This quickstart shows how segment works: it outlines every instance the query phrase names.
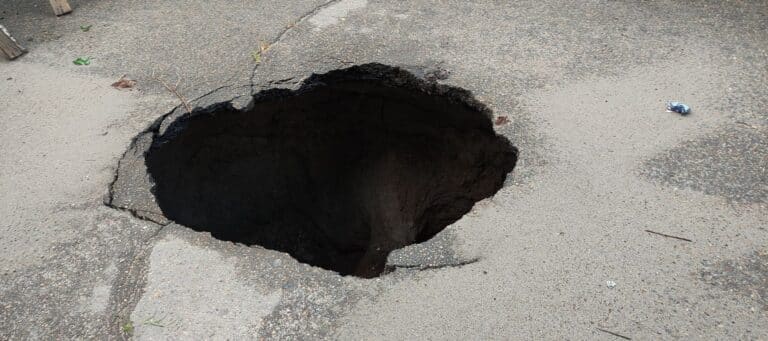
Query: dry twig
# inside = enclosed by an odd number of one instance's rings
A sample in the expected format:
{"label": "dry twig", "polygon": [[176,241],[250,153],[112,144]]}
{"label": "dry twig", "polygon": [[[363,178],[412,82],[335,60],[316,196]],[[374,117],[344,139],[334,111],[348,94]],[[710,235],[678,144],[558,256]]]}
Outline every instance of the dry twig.
{"label": "dry twig", "polygon": [[181,77],[177,72],[177,81],[175,85],[171,86],[161,78],[155,76],[155,73],[153,69],[150,77],[154,80],[158,82],[170,92],[176,96],[181,102],[186,109],[187,113],[191,113],[191,108],[187,100],[177,90],[179,85],[181,81]]}
{"label": "dry twig", "polygon": [[685,238],[671,235],[653,231],[651,230],[645,230],[646,232],[662,236],[675,239],[681,240],[689,242],[692,242],[692,240]]}
{"label": "dry twig", "polygon": [[631,338],[617,333],[613,332],[600,328],[595,328],[598,330],[602,332],[607,333],[620,338],[627,340],[631,340]]}

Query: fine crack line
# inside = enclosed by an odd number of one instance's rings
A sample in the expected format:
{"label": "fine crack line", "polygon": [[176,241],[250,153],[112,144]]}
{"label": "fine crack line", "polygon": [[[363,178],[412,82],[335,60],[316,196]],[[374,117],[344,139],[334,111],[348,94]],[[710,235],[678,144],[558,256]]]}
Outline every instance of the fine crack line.
{"label": "fine crack line", "polygon": [[421,271],[424,270],[429,270],[447,268],[461,267],[467,265],[479,262],[481,258],[472,258],[472,259],[461,261],[454,263],[443,264],[435,265],[399,265],[393,264],[395,265],[388,265],[393,269],[416,269]]}
{"label": "fine crack line", "polygon": [[[291,30],[308,18],[314,15],[325,8],[341,0],[331,0],[317,6],[311,10],[300,16],[299,18],[289,25],[286,26],[282,31],[278,33],[277,37],[269,43],[270,48],[276,44],[280,43],[285,35]],[[262,63],[260,62],[254,66],[251,74],[250,85],[251,94],[253,95],[255,86],[254,80],[256,75],[257,70]]]}
{"label": "fine crack line", "polygon": [[[213,89],[189,101],[191,103],[197,102],[198,101],[203,98],[212,94],[222,89],[227,88],[239,86],[243,86],[245,85],[229,84],[227,85],[223,85]],[[226,84],[229,81],[225,81]],[[234,78],[235,77],[231,77],[230,79]]]}
{"label": "fine crack line", "polygon": [[[163,222],[151,218],[151,217],[139,215],[139,213],[148,213],[154,215],[161,215],[160,213],[137,208],[124,207],[114,204],[115,191],[115,187],[119,179],[121,167],[126,155],[134,149],[137,139],[147,132],[152,130],[153,124],[150,128],[139,134],[133,139],[128,148],[123,154],[118,161],[117,166],[114,171],[115,175],[109,185],[107,194],[104,196],[103,205],[121,212],[126,212],[136,219],[146,221],[163,226],[170,224],[170,222]],[[168,116],[171,113],[169,113],[162,116],[161,120]]]}

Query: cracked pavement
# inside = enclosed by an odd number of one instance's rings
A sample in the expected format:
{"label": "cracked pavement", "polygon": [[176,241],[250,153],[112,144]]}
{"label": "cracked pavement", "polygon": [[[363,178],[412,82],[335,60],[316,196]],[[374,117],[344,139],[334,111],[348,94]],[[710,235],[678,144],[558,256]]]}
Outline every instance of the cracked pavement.
{"label": "cracked pavement", "polygon": [[[768,2],[580,2],[536,1],[507,2],[342,0],[289,2],[263,1],[117,1],[70,0],[74,13],[56,19],[46,3],[12,0],[0,4],[0,20],[31,52],[13,62],[0,60],[0,230],[0,339],[616,339],[608,331],[636,339],[768,339],[767,269],[768,223]],[[372,280],[347,277],[299,263],[285,253],[221,241],[171,222],[163,226],[102,205],[119,160],[135,137],[164,114],[181,114],[178,100],[150,78],[153,74],[174,84],[180,76],[179,91],[197,108],[231,100],[236,107],[246,107],[252,93],[276,87],[294,89],[310,74],[371,62],[400,66],[415,73],[442,70],[438,82],[467,89],[508,122],[495,128],[520,149],[520,160],[503,189],[429,241],[391,253],[392,272]],[[694,108],[689,117],[663,112],[666,100],[681,100]],[[124,74],[138,81],[136,89],[120,91],[109,86]],[[74,66],[72,60],[83,55],[93,57],[91,66]],[[270,46],[256,65],[252,55],[265,42]],[[663,237],[645,230],[687,238],[692,242]],[[86,33],[80,25],[94,25]]]}

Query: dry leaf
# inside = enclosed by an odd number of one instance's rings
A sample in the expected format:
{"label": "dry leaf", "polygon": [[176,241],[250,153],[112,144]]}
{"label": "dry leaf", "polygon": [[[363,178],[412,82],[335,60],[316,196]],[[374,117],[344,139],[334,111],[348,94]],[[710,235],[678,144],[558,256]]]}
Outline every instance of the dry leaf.
{"label": "dry leaf", "polygon": [[262,53],[262,54],[267,51],[270,47],[270,44],[267,42],[261,42],[260,47],[260,53]]}
{"label": "dry leaf", "polygon": [[505,124],[509,122],[509,120],[507,116],[498,116],[495,120],[495,125],[501,125]]}
{"label": "dry leaf", "polygon": [[118,81],[110,85],[113,87],[119,89],[133,88],[135,86],[136,82],[137,81],[126,78],[126,75],[123,75]]}
{"label": "dry leaf", "polygon": [[263,40],[260,44],[259,49],[258,51],[253,51],[252,54],[253,59],[256,64],[260,64],[261,63],[263,54],[271,47],[269,43],[267,42],[263,42]]}

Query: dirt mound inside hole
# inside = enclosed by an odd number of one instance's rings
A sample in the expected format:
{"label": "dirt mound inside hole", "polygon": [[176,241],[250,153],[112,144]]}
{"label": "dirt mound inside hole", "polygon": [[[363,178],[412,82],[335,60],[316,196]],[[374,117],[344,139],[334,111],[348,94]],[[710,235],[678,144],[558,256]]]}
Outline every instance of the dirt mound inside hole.
{"label": "dirt mound inside hole", "polygon": [[300,261],[344,274],[373,278],[383,271],[388,253],[397,248],[427,240],[469,211],[475,202],[492,195],[502,187],[505,178],[515,165],[518,151],[504,138],[495,134],[488,111],[465,91],[423,81],[402,70],[378,65],[349,68],[311,77],[298,91],[272,90],[257,95],[250,109],[243,111],[222,108],[179,118],[160,136],[156,136],[146,156],[146,165],[154,183],[153,192],[164,216],[196,230],[209,231],[216,238],[287,252]]}

